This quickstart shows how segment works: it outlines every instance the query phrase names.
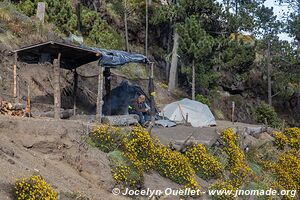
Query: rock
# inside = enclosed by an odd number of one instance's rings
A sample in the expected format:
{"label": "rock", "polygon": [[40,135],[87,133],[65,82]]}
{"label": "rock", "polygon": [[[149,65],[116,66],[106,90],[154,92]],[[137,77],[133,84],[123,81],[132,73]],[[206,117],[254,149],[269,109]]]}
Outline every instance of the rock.
{"label": "rock", "polygon": [[31,138],[22,138],[22,142],[21,140],[23,147],[28,148],[32,148],[35,142],[36,141]]}
{"label": "rock", "polygon": [[115,126],[120,126],[133,125],[138,123],[138,116],[133,114],[134,115],[130,114],[132,115],[124,115],[108,116],[102,117],[102,122],[105,124],[109,124]]}
{"label": "rock", "polygon": [[11,159],[6,160],[11,164],[14,165],[15,163],[16,162]]}
{"label": "rock", "polygon": [[13,150],[9,149],[8,149],[5,147],[0,147],[0,151],[7,155],[11,157],[14,157],[15,154]]}
{"label": "rock", "polygon": [[274,141],[274,137],[273,137],[269,134],[267,132],[263,132],[265,133],[260,134],[259,139],[267,142],[272,141]]}

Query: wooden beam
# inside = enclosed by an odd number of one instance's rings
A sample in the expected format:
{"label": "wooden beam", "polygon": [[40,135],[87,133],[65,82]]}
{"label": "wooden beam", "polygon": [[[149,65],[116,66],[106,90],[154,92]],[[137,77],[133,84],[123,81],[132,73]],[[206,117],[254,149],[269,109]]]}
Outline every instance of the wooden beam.
{"label": "wooden beam", "polygon": [[98,88],[97,101],[96,116],[96,120],[101,123],[102,111],[103,99],[102,101],[103,93],[103,70],[102,66],[97,66],[99,67],[98,84]]}
{"label": "wooden beam", "polygon": [[76,68],[74,71],[74,78],[73,93],[73,115],[76,115],[77,103],[77,96],[78,80],[78,74]]}
{"label": "wooden beam", "polygon": [[17,89],[18,85],[17,68],[17,64],[18,56],[17,51],[14,55],[14,59],[13,72],[13,96],[15,103],[18,103],[19,100],[18,99]]}
{"label": "wooden beam", "polygon": [[60,63],[61,53],[59,53],[57,59],[54,59],[53,65],[54,73],[54,107],[54,118],[56,119],[60,119],[61,107],[61,100],[60,83]]}

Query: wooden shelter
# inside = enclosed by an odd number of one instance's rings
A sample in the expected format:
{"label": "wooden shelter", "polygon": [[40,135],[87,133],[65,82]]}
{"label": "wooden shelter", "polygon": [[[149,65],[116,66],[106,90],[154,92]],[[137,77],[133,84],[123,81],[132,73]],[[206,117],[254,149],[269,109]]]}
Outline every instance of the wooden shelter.
{"label": "wooden shelter", "polygon": [[[78,83],[78,74],[76,70],[79,67],[88,63],[96,61],[101,58],[101,54],[95,50],[78,46],[68,44],[59,42],[50,41],[21,48],[14,51],[15,55],[14,71],[14,95],[15,101],[19,101],[18,88],[18,77],[17,66],[18,62],[22,62],[30,64],[35,64],[48,62],[53,65],[54,83],[54,117],[60,119],[61,105],[60,75],[60,68],[61,68],[73,71],[74,77],[73,100],[74,105],[73,107],[75,115],[76,111],[76,94]],[[103,76],[103,70],[101,66],[99,66],[98,88],[97,101],[97,111],[96,117],[99,121],[101,119],[102,109],[102,98]],[[110,83],[107,83],[106,89],[110,91]],[[106,72],[105,75],[110,75],[110,73]],[[106,81],[111,79],[105,78]]]}

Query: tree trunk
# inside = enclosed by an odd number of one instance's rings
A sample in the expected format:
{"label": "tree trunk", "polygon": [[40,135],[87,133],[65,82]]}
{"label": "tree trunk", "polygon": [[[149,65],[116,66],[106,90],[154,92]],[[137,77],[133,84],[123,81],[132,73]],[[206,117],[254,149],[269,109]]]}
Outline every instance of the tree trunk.
{"label": "tree trunk", "polygon": [[172,55],[171,66],[170,70],[169,79],[168,90],[170,91],[174,91],[176,87],[176,77],[177,73],[178,55],[177,55],[179,44],[179,36],[176,30],[174,30],[174,37],[173,46]]}
{"label": "tree trunk", "polygon": [[298,112],[296,113],[299,113],[299,117],[300,115],[300,81],[298,84],[298,88],[297,101]]}
{"label": "tree trunk", "polygon": [[[236,19],[238,16],[238,2],[239,1],[235,0],[235,13]],[[234,34],[234,39],[237,43],[238,39],[238,29],[237,29]]]}
{"label": "tree trunk", "polygon": [[195,64],[193,60],[192,67],[192,100],[195,100]]}
{"label": "tree trunk", "polygon": [[268,87],[268,103],[271,107],[272,105],[272,89],[271,74],[271,63],[270,48],[270,41],[268,41],[267,59],[267,71]]}
{"label": "tree trunk", "polygon": [[128,27],[127,12],[127,0],[124,0],[124,17],[125,31],[126,47],[126,51],[128,52],[130,51],[129,46],[129,42],[128,31]]}
{"label": "tree trunk", "polygon": [[145,24],[146,22],[146,26],[145,41],[145,56],[148,57],[148,24],[149,26],[148,21],[148,0],[145,0],[146,10],[146,20]]}

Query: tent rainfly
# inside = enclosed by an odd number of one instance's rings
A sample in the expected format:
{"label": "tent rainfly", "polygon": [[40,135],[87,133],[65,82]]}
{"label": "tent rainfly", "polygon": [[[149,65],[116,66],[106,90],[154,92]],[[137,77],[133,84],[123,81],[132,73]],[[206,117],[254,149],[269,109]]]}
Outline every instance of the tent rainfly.
{"label": "tent rainfly", "polygon": [[214,117],[208,106],[199,102],[195,101],[185,98],[185,99],[166,105],[163,110],[165,116],[171,120],[172,120],[176,122],[186,121],[186,115],[188,119],[187,122],[189,122],[194,127],[199,127],[212,126],[216,125],[216,122]]}

